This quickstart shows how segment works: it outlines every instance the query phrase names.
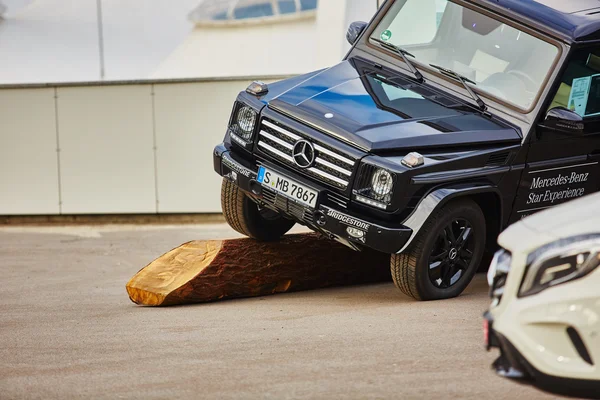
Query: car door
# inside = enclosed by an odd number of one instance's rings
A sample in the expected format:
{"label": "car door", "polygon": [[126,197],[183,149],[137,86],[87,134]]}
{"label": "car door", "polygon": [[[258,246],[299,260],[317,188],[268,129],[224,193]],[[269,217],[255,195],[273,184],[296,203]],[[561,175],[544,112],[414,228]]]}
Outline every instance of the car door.
{"label": "car door", "polygon": [[532,134],[527,160],[510,220],[513,222],[536,212],[597,191],[600,186],[600,45],[574,50],[551,103]]}

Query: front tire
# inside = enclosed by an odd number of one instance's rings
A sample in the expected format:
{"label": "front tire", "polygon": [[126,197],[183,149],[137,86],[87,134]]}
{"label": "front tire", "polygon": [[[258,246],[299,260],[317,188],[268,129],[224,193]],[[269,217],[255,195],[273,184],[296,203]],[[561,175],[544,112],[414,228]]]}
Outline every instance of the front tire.
{"label": "front tire", "polygon": [[258,205],[254,202],[235,184],[223,178],[221,193],[221,203],[224,217],[229,225],[238,232],[251,238],[261,241],[277,241],[295,225],[294,221],[286,219],[276,212],[268,209],[259,209]]}
{"label": "front tire", "polygon": [[391,272],[395,285],[405,294],[419,300],[432,300],[452,298],[460,295],[471,281],[479,266],[485,249],[486,233],[486,224],[484,215],[479,206],[472,199],[461,199],[450,202],[432,215],[423,226],[405,252],[391,255]]}

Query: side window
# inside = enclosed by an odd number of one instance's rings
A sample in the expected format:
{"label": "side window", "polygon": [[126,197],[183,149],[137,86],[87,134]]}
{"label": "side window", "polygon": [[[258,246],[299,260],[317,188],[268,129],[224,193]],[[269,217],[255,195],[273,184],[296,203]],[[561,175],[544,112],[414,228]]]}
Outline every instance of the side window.
{"label": "side window", "polygon": [[381,33],[381,39],[385,41],[390,41],[396,45],[405,46],[418,45],[431,43],[435,37],[442,20],[448,1],[446,0],[407,0],[402,10],[390,24],[388,28]]}
{"label": "side window", "polygon": [[572,56],[564,73],[560,80],[560,85],[556,94],[549,108],[564,107],[569,109],[575,112],[584,118],[598,116],[600,115],[600,49],[595,48],[591,49],[584,49],[576,51]]}

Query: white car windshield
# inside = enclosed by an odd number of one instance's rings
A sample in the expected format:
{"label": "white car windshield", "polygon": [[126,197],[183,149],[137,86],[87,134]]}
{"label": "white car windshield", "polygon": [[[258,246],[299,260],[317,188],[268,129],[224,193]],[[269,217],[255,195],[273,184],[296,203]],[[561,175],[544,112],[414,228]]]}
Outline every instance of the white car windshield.
{"label": "white car windshield", "polygon": [[[409,58],[417,67],[436,65],[449,69],[476,83],[475,89],[515,105],[523,111],[531,108],[558,54],[558,48],[554,45],[480,13],[447,0],[396,0],[374,31],[371,38],[391,43],[408,51],[416,58]],[[373,41],[374,46],[380,46],[383,51],[389,51]]]}

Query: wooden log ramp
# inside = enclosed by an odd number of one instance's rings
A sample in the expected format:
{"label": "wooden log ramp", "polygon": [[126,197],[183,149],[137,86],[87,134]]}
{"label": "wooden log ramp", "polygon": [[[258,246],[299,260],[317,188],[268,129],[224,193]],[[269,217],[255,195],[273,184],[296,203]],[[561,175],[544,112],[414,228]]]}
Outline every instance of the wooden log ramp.
{"label": "wooden log ramp", "polygon": [[245,239],[198,241],[189,242],[166,253],[142,269],[127,283],[126,288],[130,298],[136,304],[147,306],[167,306],[209,302],[219,300],[256,296],[337,286],[386,281],[391,280],[388,255],[371,251],[356,252],[338,243],[312,233],[285,236],[280,242],[266,243]]}

